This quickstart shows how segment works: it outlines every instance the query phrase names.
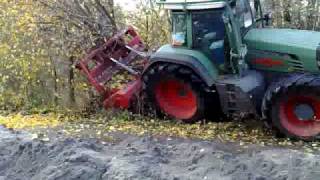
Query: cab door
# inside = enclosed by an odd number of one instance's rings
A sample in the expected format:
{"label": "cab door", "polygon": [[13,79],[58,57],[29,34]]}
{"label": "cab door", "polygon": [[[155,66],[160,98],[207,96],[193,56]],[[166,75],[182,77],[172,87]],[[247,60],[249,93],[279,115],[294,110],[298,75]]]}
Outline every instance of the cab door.
{"label": "cab door", "polygon": [[215,64],[219,67],[225,63],[224,43],[225,35],[225,28],[222,16],[224,9],[209,9],[211,10],[199,11],[195,11],[191,13],[192,19],[192,31],[193,43],[192,48],[199,50],[209,57],[213,62]]}

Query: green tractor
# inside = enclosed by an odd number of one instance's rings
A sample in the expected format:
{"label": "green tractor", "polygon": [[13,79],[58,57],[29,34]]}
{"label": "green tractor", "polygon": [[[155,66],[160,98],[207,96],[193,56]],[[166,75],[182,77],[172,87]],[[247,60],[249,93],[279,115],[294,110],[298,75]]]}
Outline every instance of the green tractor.
{"label": "green tractor", "polygon": [[163,0],[158,2],[171,11],[172,24],[172,44],[165,45],[151,56],[149,65],[143,75],[143,90],[156,107],[159,112],[187,123],[194,122],[208,115],[208,113],[219,115],[221,110],[224,115],[241,117],[252,114],[260,116],[271,126],[288,137],[309,140],[315,139],[320,133],[320,45],[320,32],[285,29],[268,28],[271,18],[269,14],[263,14],[260,0],[235,0],[231,1],[217,0]]}
{"label": "green tractor", "polygon": [[[131,28],[112,38],[101,48],[88,55],[78,66],[86,73],[91,83],[106,99],[104,103],[106,108],[113,107],[129,108],[133,103],[132,99],[138,99],[133,94],[142,94],[143,99],[158,113],[186,123],[191,123],[210,116],[244,117],[250,115],[255,115],[261,118],[271,127],[290,138],[309,140],[315,140],[320,134],[320,32],[307,31],[288,29],[276,29],[268,27],[271,19],[270,14],[263,14],[260,0],[161,0],[157,2],[166,9],[170,10],[172,25],[172,44],[165,45],[149,57],[142,52],[144,47],[136,32]],[[122,68],[135,75],[136,81],[129,83],[128,87],[113,94],[103,88],[101,84],[110,79],[111,75],[110,71],[118,70],[115,66]],[[136,71],[128,65],[136,55],[147,57],[146,64],[141,72]],[[94,70],[88,71],[88,64],[90,58],[95,59],[97,66]],[[128,34],[132,36],[130,41],[126,46],[121,37]],[[108,52],[112,47],[113,53]]]}

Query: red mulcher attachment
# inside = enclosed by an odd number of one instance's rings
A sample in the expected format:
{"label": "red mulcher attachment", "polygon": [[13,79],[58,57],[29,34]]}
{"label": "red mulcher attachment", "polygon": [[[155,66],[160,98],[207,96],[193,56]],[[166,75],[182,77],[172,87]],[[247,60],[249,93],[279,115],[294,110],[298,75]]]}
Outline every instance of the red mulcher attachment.
{"label": "red mulcher attachment", "polygon": [[[83,59],[78,62],[76,67],[82,71],[87,77],[92,86],[104,97],[104,107],[107,109],[114,107],[115,108],[120,108],[125,109],[129,108],[134,96],[140,92],[141,87],[140,74],[142,73],[128,66],[138,59],[137,56],[142,56],[144,59],[142,63],[143,65],[145,63],[147,58],[146,53],[144,53],[145,47],[141,40],[139,36],[131,26],[125,30],[116,34],[106,42],[102,45],[90,51]],[[135,80],[128,83],[125,88],[121,89],[113,89],[106,87],[107,83],[111,80],[114,75],[121,70],[126,70],[135,77]]]}

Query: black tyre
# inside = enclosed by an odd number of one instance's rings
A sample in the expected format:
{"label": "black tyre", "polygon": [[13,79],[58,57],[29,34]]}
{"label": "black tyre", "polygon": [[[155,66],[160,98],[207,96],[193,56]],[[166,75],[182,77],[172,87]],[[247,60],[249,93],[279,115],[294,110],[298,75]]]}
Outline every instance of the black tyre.
{"label": "black tyre", "polygon": [[320,82],[320,79],[316,77],[307,75],[297,77],[288,81],[285,80],[279,87],[275,87],[272,98],[269,101],[269,105],[268,118],[272,120],[272,125],[282,134],[290,138],[296,139],[300,139],[310,141],[315,139],[319,136],[320,132],[320,91],[318,83]]}
{"label": "black tyre", "polygon": [[167,63],[162,64],[157,64],[150,68],[145,73],[143,77],[143,91],[146,97],[147,101],[154,105],[154,109],[161,115],[164,115],[187,123],[191,123],[199,120],[204,118],[205,112],[205,97],[204,84],[196,74],[191,70],[183,66]]}

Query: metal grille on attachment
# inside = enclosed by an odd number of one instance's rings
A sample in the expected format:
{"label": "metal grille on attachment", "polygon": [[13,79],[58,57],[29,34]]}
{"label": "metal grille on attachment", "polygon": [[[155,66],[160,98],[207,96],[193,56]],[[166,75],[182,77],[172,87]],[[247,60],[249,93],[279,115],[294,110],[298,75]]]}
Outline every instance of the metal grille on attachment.
{"label": "metal grille on attachment", "polygon": [[[143,51],[145,50],[145,46],[142,42],[141,38],[135,31],[132,26],[115,35],[100,46],[92,50],[81,60],[77,63],[76,67],[82,71],[89,81],[92,86],[105,98],[104,105],[106,109],[111,107],[120,108],[128,108],[130,104],[130,100],[135,93],[139,92],[141,84],[140,81],[140,72],[132,68],[130,65],[136,61],[138,56],[142,56],[142,65],[146,62],[147,58],[147,54]],[[107,87],[108,83],[114,75],[121,70],[125,70],[134,76],[135,76],[135,80],[131,82],[123,89],[111,89]]]}

